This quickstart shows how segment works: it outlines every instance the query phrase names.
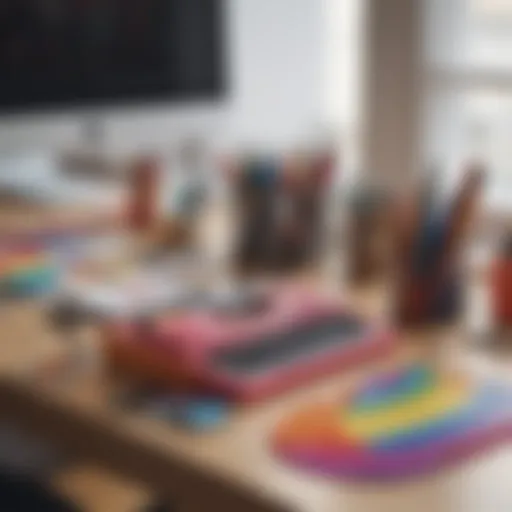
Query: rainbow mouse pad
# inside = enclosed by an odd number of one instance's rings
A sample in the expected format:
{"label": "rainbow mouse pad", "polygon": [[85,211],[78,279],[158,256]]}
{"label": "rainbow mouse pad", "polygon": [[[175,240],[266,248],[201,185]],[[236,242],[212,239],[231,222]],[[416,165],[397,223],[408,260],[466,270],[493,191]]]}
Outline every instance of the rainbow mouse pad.
{"label": "rainbow mouse pad", "polygon": [[462,374],[442,374],[424,365],[416,364],[386,372],[358,385],[336,403],[326,403],[309,406],[285,419],[277,428],[273,436],[273,448],[280,458],[295,466],[331,477],[355,480],[388,480],[408,477],[435,471],[512,439],[512,388],[496,381],[474,380]]}

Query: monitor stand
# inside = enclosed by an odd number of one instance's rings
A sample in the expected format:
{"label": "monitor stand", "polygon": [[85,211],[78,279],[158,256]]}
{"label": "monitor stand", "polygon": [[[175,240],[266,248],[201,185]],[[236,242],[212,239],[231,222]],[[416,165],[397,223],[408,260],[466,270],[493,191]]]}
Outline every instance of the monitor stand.
{"label": "monitor stand", "polygon": [[115,162],[113,157],[109,155],[105,147],[106,133],[104,116],[97,114],[90,114],[84,117],[81,127],[81,135],[82,144],[78,147],[72,148],[64,152],[61,156],[60,163],[64,174],[90,177],[107,178],[115,178],[122,174],[120,162]]}

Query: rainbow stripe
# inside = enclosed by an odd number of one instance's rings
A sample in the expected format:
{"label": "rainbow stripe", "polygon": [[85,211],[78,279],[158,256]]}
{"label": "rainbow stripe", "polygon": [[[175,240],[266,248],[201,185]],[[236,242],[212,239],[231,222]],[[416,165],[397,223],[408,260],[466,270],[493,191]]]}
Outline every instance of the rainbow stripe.
{"label": "rainbow stripe", "polygon": [[8,295],[23,296],[37,296],[54,290],[58,283],[60,273],[58,267],[51,256],[43,250],[30,250],[28,251],[10,251],[0,255],[0,288],[4,294]]}
{"label": "rainbow stripe", "polygon": [[425,365],[410,365],[372,379],[355,388],[343,402],[310,406],[286,419],[277,428],[273,438],[274,447],[278,455],[293,464],[328,475],[364,479],[382,479],[404,477],[435,469],[512,437],[512,389],[489,382],[475,382],[465,376],[440,374]]}

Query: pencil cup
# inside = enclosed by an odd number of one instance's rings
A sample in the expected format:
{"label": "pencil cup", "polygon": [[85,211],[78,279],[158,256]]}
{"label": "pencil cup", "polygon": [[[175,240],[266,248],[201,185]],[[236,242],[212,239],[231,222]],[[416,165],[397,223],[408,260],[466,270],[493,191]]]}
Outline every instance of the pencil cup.
{"label": "pencil cup", "polygon": [[453,268],[442,277],[434,275],[413,276],[415,275],[402,276],[395,292],[395,316],[398,324],[405,327],[417,327],[421,326],[447,324],[456,321],[460,316],[464,308],[464,284],[460,273]]}

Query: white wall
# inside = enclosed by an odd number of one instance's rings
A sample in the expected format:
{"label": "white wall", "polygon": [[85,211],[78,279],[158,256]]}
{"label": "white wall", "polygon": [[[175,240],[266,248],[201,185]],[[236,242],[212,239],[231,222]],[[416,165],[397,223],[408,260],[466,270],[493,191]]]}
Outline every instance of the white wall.
{"label": "white wall", "polygon": [[[167,144],[176,136],[197,130],[214,136],[220,144],[230,145],[236,143],[266,147],[287,145],[310,135],[323,124],[325,117],[324,55],[326,18],[322,2],[317,0],[226,0],[227,28],[230,76],[230,92],[222,104],[204,106],[136,108],[106,113],[106,145],[115,151]],[[80,141],[82,116],[76,114],[0,121],[0,150],[20,150],[44,147],[65,147]]]}
{"label": "white wall", "polygon": [[325,117],[328,123],[341,128],[344,132],[352,130],[360,121],[361,109],[364,49],[364,27],[363,22],[366,15],[367,0],[321,0],[323,4],[324,28],[324,103]]}
{"label": "white wall", "polygon": [[248,142],[275,143],[286,143],[308,135],[321,124],[322,106],[322,95],[324,36],[324,20],[321,1],[316,0],[231,0],[233,50],[232,59],[234,72],[233,79],[233,101],[230,114],[230,137]]}
{"label": "white wall", "polygon": [[318,0],[323,2],[324,29],[324,72],[323,87],[324,123],[338,142],[342,150],[343,156],[342,163],[342,178],[354,179],[361,166],[361,127],[364,74],[365,66],[365,37],[364,24],[367,14],[367,0]]}

